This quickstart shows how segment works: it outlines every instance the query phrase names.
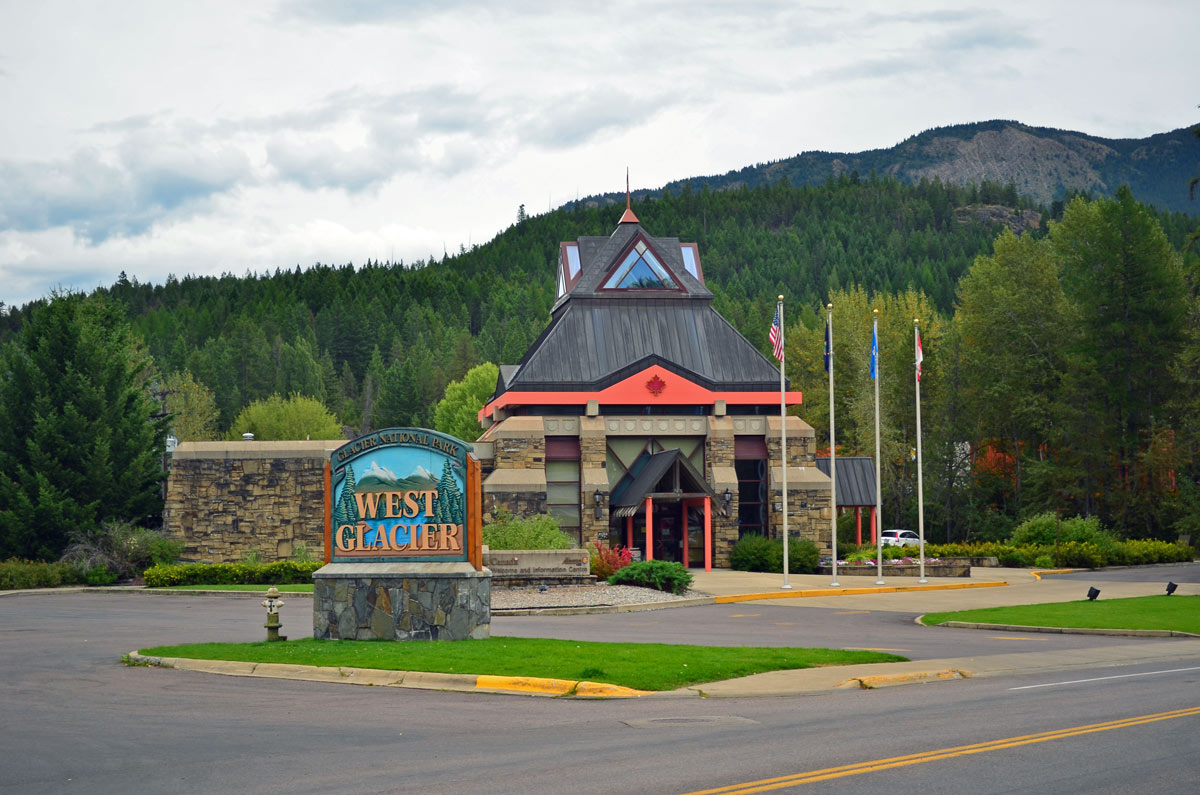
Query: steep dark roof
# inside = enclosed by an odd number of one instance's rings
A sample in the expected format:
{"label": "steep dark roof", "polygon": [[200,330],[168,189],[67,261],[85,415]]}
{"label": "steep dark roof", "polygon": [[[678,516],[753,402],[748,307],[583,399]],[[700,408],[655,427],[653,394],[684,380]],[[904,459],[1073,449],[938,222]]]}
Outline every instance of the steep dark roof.
{"label": "steep dark roof", "polygon": [[650,455],[644,467],[634,480],[619,494],[612,499],[613,516],[618,518],[635,515],[644,502],[648,494],[671,492],[674,488],[674,479],[669,477],[678,467],[680,494],[703,494],[714,498],[718,495],[680,450],[672,448]]}
{"label": "steep dark roof", "polygon": [[[554,307],[551,323],[529,349],[514,374],[503,373],[495,396],[509,390],[548,391],[589,391],[608,387],[656,363],[711,390],[760,391],[779,389],[779,369],[712,308],[712,293],[686,270],[678,238],[653,238],[637,223],[622,223],[610,237],[582,237],[578,242],[580,269],[579,279]],[[641,236],[681,289],[606,290],[601,288],[615,264],[636,238]]]}
{"label": "steep dark roof", "polygon": [[[867,507],[876,505],[875,477],[873,460],[870,456],[858,457],[846,457],[838,456],[836,463],[836,507]],[[827,476],[830,474],[830,459],[826,457],[817,457],[816,463],[819,470]]]}

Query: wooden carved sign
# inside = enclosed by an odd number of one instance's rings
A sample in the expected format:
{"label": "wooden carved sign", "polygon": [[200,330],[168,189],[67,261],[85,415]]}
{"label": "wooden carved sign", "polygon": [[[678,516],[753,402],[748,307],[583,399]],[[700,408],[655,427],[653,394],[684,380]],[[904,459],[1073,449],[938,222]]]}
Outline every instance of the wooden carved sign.
{"label": "wooden carved sign", "polygon": [[472,446],[458,439],[432,430],[416,428],[390,428],[354,439],[331,453],[328,493],[327,559],[331,562],[396,562],[403,560],[476,562],[478,551],[478,461],[469,455]]}

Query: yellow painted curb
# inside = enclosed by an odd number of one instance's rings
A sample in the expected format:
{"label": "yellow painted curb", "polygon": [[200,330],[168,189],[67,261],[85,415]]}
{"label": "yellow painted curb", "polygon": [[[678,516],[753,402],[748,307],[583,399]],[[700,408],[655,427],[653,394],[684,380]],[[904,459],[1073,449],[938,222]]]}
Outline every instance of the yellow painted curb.
{"label": "yellow painted curb", "polygon": [[638,697],[649,695],[652,691],[642,691],[627,687],[604,683],[583,681],[578,683],[575,693],[576,697],[603,698],[621,698]]}
{"label": "yellow painted curb", "polygon": [[562,680],[549,678],[479,675],[476,681],[476,689],[518,692],[542,695],[570,695],[593,698],[618,698],[637,697],[648,694],[648,692],[611,684],[585,681]]}
{"label": "yellow painted curb", "polygon": [[969,676],[967,672],[956,669],[949,670],[917,672],[897,674],[855,677],[835,686],[839,689],[873,689],[892,686],[959,679]]}
{"label": "yellow painted curb", "polygon": [[1051,570],[1043,570],[1031,571],[1030,574],[1036,579],[1041,580],[1043,575],[1063,574],[1072,573],[1075,569],[1055,569]]}
{"label": "yellow painted curb", "polygon": [[563,695],[571,692],[577,684],[575,681],[544,678],[485,675],[479,675],[476,680],[475,689],[502,690],[546,694]]}
{"label": "yellow painted curb", "polygon": [[834,588],[801,590],[789,592],[756,593],[719,596],[715,597],[715,602],[719,604],[759,600],[815,597],[861,595],[918,591],[955,590],[962,589],[1007,586],[1008,582],[1000,581],[922,585],[878,586],[854,588]]}

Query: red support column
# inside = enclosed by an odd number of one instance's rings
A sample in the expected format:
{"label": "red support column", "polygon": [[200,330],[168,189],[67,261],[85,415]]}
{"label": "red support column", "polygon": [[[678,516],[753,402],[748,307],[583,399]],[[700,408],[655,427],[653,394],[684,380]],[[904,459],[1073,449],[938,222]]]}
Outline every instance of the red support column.
{"label": "red support column", "polygon": [[712,568],[712,544],[711,521],[711,497],[707,496],[704,499],[704,530],[705,552],[705,571],[711,572]]}
{"label": "red support column", "polygon": [[877,534],[878,532],[876,508],[872,505],[870,514],[871,536],[871,544],[875,546],[878,542],[878,538]]}
{"label": "red support column", "polygon": [[646,560],[653,560],[653,539],[652,541],[653,529],[652,512],[653,508],[652,499],[647,497],[645,503],[646,531],[646,545],[645,556]]}
{"label": "red support column", "polygon": [[855,507],[856,517],[856,545],[861,546],[862,544],[862,524],[861,507]]}
{"label": "red support column", "polygon": [[687,500],[681,500],[682,522],[682,564],[686,570],[689,565],[689,537]]}
{"label": "red support column", "polygon": [[626,518],[626,547],[631,550],[634,546],[633,537],[633,516],[631,515]]}

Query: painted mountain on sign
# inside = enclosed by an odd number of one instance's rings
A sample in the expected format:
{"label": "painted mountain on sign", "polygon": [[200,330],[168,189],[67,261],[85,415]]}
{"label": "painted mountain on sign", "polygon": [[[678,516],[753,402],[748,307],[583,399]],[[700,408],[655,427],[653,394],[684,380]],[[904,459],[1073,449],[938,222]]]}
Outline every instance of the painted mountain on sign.
{"label": "painted mountain on sign", "polygon": [[419,466],[409,475],[405,477],[399,477],[392,470],[382,466],[377,462],[372,462],[371,467],[367,469],[357,483],[357,491],[398,491],[435,489],[439,479],[423,467]]}

